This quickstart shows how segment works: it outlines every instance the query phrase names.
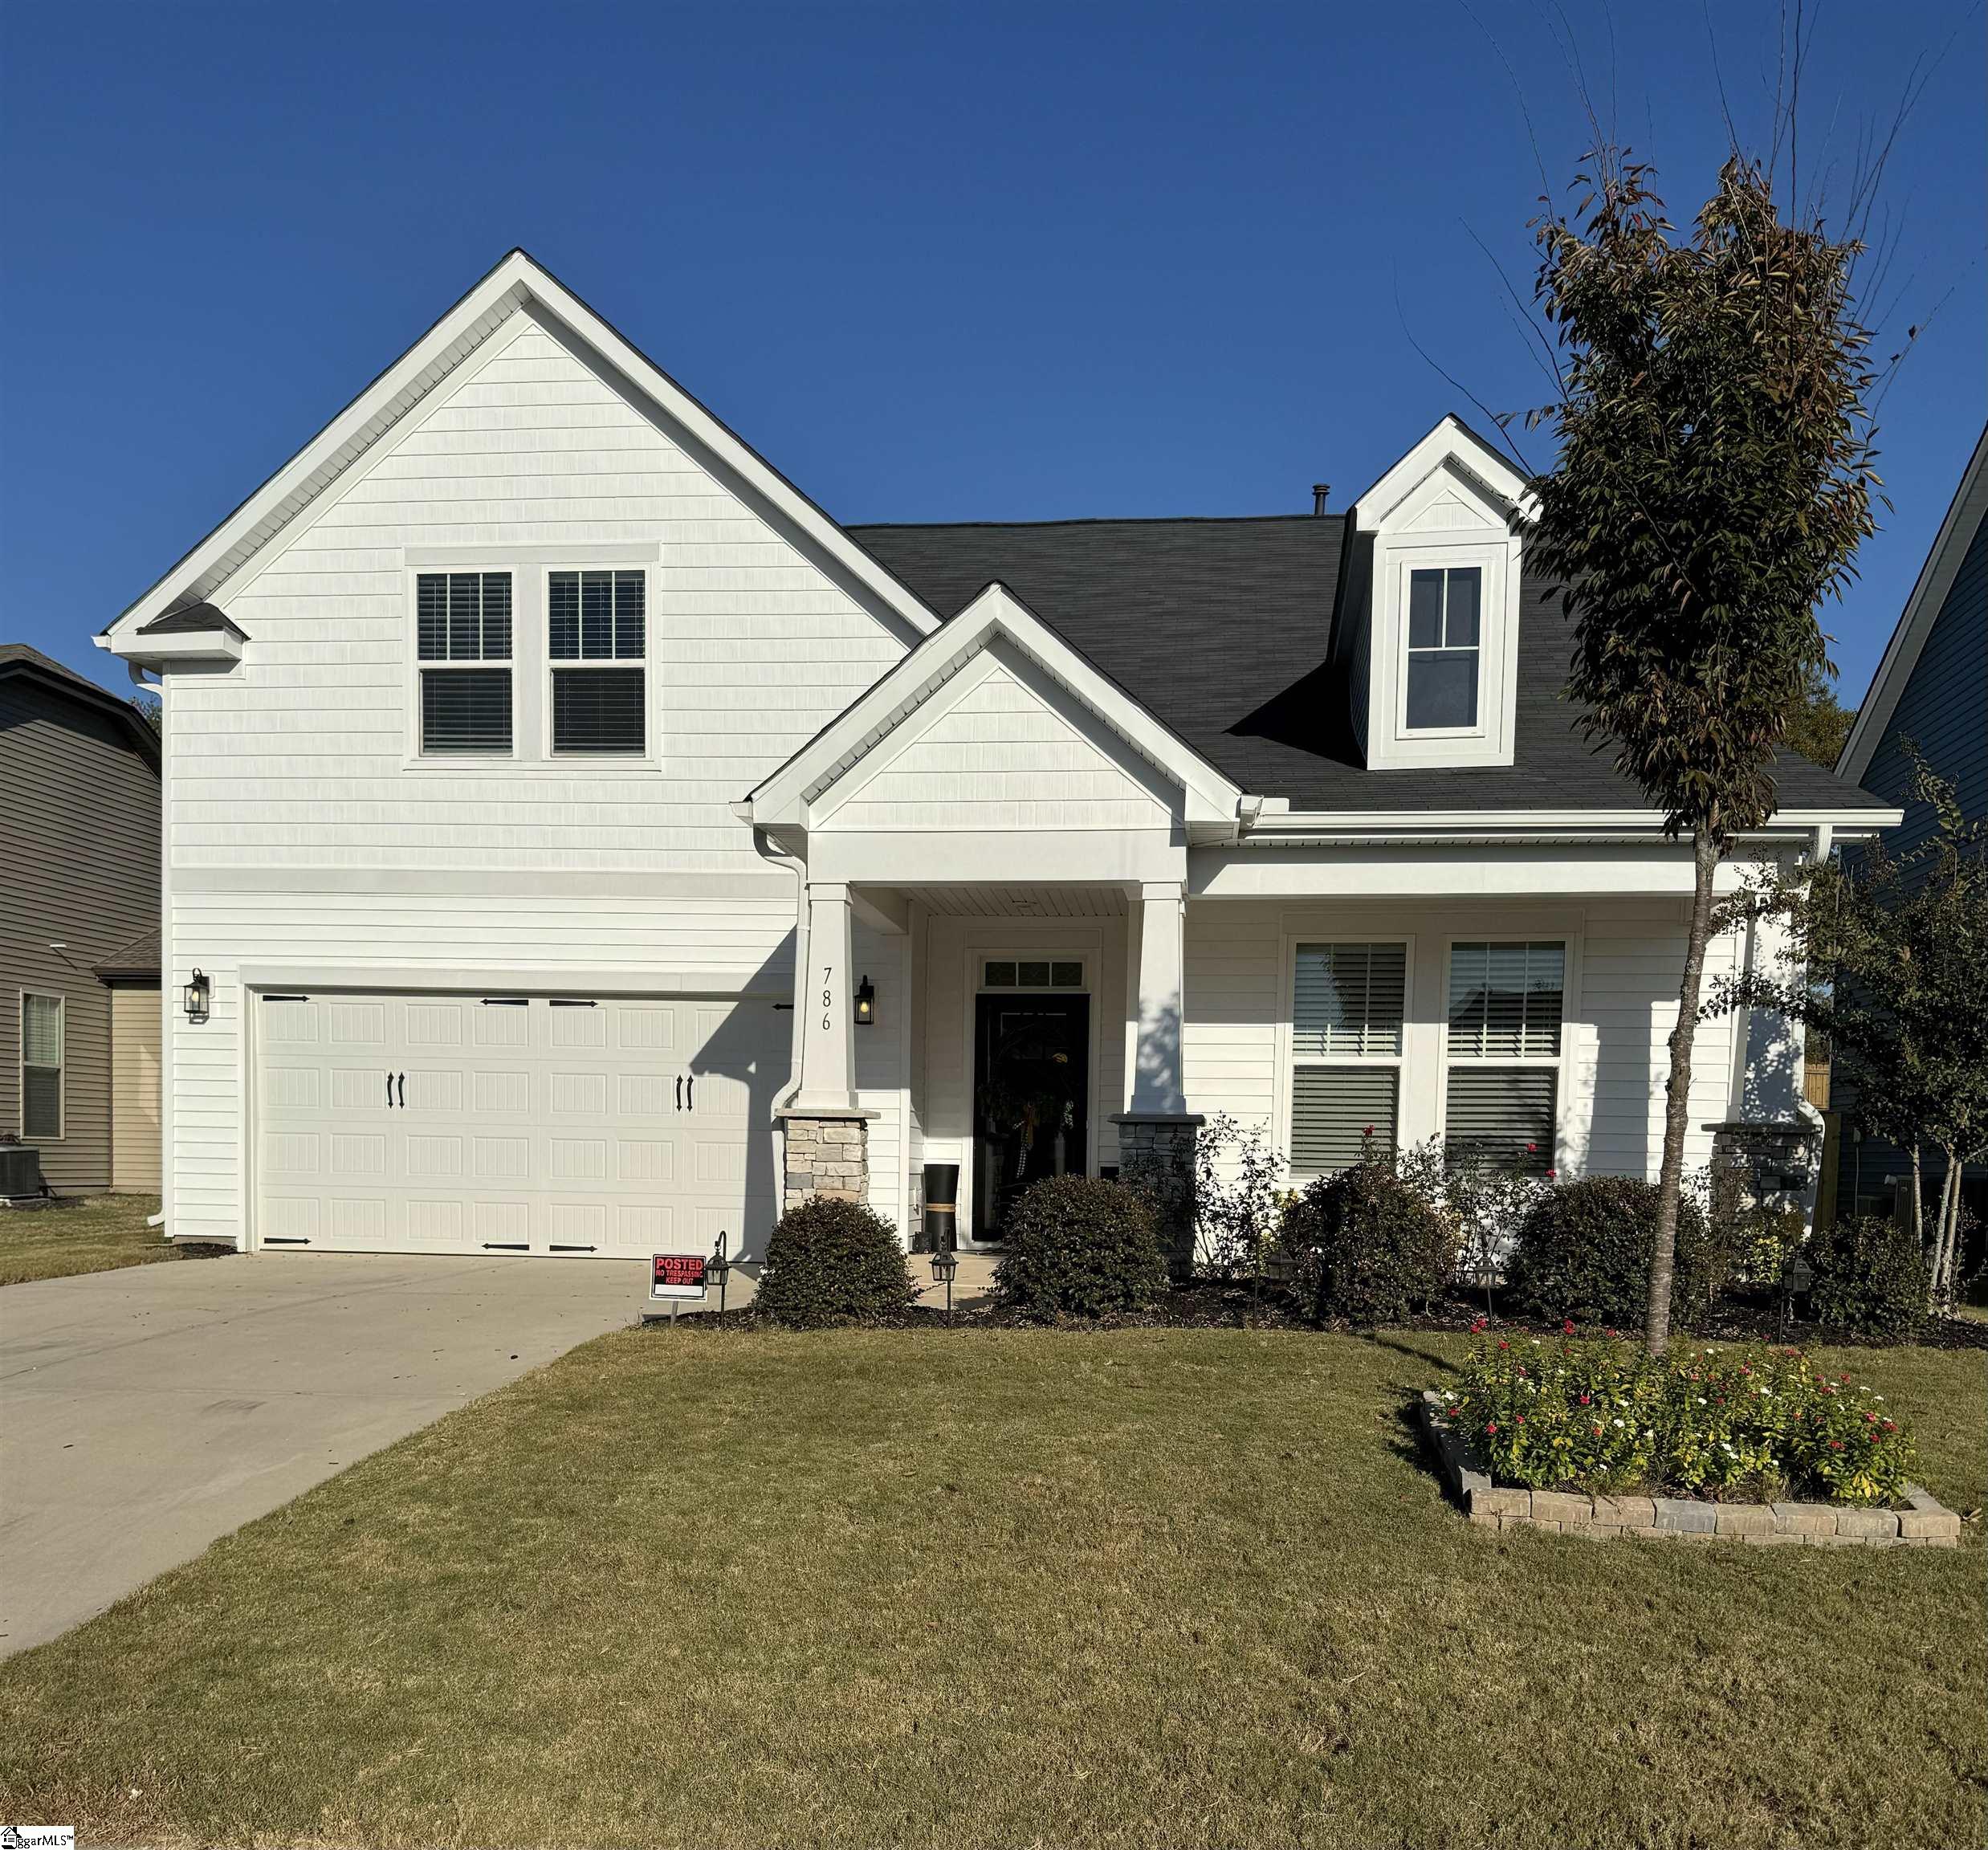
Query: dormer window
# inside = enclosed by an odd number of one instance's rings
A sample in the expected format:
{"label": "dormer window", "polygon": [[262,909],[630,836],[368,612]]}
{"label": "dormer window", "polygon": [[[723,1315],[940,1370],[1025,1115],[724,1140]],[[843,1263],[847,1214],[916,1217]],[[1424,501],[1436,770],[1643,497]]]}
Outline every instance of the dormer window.
{"label": "dormer window", "polygon": [[1353,723],[1367,767],[1376,771],[1509,766],[1514,762],[1522,557],[1530,506],[1526,480],[1493,450],[1452,419],[1445,419],[1356,503],[1352,517],[1372,562],[1349,627]]}
{"label": "dormer window", "polygon": [[1409,573],[1404,728],[1416,732],[1474,730],[1478,725],[1482,577],[1479,568],[1413,568]]}

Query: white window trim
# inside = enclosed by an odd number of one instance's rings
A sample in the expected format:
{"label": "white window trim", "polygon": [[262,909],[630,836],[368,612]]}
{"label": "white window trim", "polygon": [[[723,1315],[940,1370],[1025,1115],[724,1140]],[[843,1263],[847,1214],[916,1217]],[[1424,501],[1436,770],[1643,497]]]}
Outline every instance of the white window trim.
{"label": "white window trim", "polygon": [[[1556,1074],[1550,1167],[1563,1176],[1570,1167],[1570,1142],[1568,1108],[1576,1066],[1574,1057],[1579,1004],[1581,933],[1570,929],[1533,929],[1500,926],[1497,928],[1449,933],[1444,937],[1439,999],[1437,1135],[1447,1140],[1448,1078],[1453,1066],[1493,1070],[1528,1068],[1552,1071]],[[1558,1049],[1552,1056],[1500,1056],[1452,1053],[1449,999],[1455,947],[1463,943],[1561,943],[1563,963]]]}
{"label": "white window trim", "polygon": [[[1401,671],[1397,678],[1396,731],[1399,736],[1416,740],[1481,739],[1486,736],[1487,658],[1485,607],[1490,594],[1492,572],[1485,567],[1461,559],[1450,558],[1425,563],[1404,556],[1400,565],[1399,647]],[[1448,574],[1454,572],[1474,571],[1477,573],[1479,603],[1477,639],[1471,651],[1477,655],[1476,719],[1471,725],[1456,727],[1411,727],[1406,717],[1411,669],[1416,654],[1460,654],[1460,650],[1442,643],[1428,649],[1416,648],[1411,642],[1409,605],[1412,573],[1427,568],[1444,573],[1443,627],[1447,633]]]}
{"label": "white window trim", "polygon": [[[22,988],[18,992],[18,1131],[23,1141],[39,1145],[66,1141],[67,1076],[67,994]],[[57,1131],[47,1136],[29,1133],[26,1120],[26,1074],[30,1065],[26,1059],[26,1001],[30,998],[56,1003],[62,1057],[57,1069]]]}
{"label": "white window trim", "polygon": [[[1417,964],[1415,935],[1383,926],[1370,929],[1293,929],[1288,923],[1282,934],[1278,1035],[1277,1103],[1278,1145],[1286,1160],[1290,1181],[1310,1181],[1330,1172],[1299,1167],[1293,1147],[1296,1070],[1302,1066],[1371,1066],[1395,1070],[1395,1147],[1398,1150],[1403,1123],[1408,1115]],[[1399,1053],[1391,1055],[1371,1054],[1319,1057],[1297,1053],[1296,1000],[1297,960],[1299,946],[1339,943],[1398,944],[1403,949],[1403,1002]]]}
{"label": "white window trim", "polygon": [[[522,693],[527,682],[520,674],[526,615],[520,593],[524,577],[515,568],[466,560],[456,564],[427,563],[405,569],[404,593],[408,734],[404,766],[446,772],[518,763],[525,733]],[[472,572],[483,575],[504,575],[511,579],[511,651],[507,661],[430,661],[421,658],[419,642],[419,581],[422,577]],[[511,745],[507,752],[429,752],[424,748],[422,681],[425,672],[495,669],[502,666],[511,677]]]}
{"label": "white window trim", "polygon": [[[656,586],[654,570],[647,564],[579,559],[544,565],[538,574],[540,753],[543,763],[568,770],[589,765],[606,768],[643,769],[660,765],[660,714],[653,643]],[[640,657],[553,659],[550,645],[550,581],[556,573],[640,573],[643,581],[643,647]],[[557,752],[554,747],[553,678],[556,672],[639,667],[643,673],[644,747],[639,752]]]}

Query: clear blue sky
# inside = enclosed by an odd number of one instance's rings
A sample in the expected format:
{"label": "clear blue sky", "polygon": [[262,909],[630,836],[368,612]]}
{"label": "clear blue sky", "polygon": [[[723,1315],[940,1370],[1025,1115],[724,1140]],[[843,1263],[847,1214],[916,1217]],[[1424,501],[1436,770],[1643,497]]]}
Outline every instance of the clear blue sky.
{"label": "clear blue sky", "polygon": [[[1478,416],[1415,346],[1499,411],[1534,403],[1542,388],[1480,239],[1523,289],[1538,173],[1509,60],[1556,185],[1585,140],[1555,5],[1436,0],[1417,7],[943,5],[116,6],[11,0],[0,11],[0,479],[1,640],[26,640],[116,687],[122,672],[88,640],[515,243],[549,265],[837,517],[849,521],[1300,511],[1323,479],[1341,507],[1447,408]],[[1881,410],[1884,471],[1894,503],[1845,606],[1824,611],[1848,698],[1860,696],[1984,419],[1984,22],[1978,0],[1825,6],[1804,77],[1804,159],[1852,161],[1860,127],[1890,120],[1916,55],[1943,56],[1902,134],[1885,188],[1895,231],[1893,330],[1932,317]],[[1599,6],[1563,0],[1594,95],[1660,169],[1678,218],[1707,189],[1725,139],[1701,6]],[[1718,63],[1743,132],[1768,121],[1779,8],[1772,0],[1719,0]]]}

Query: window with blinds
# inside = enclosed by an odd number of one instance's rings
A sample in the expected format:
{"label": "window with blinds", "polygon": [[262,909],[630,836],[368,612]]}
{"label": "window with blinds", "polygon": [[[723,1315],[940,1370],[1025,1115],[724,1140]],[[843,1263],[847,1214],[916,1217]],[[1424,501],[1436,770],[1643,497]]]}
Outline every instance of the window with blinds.
{"label": "window with blinds", "polygon": [[1400,943],[1301,943],[1296,947],[1293,987],[1292,1107],[1289,1158],[1293,1171],[1316,1174],[1342,1169],[1359,1159],[1369,1131],[1377,1147],[1391,1151],[1395,1146],[1407,979],[1407,945]]}
{"label": "window with blinds", "polygon": [[548,582],[548,638],[552,678],[552,748],[555,753],[639,755],[646,749],[646,575],[642,570],[555,571]]}
{"label": "window with blinds", "polygon": [[1457,943],[1452,947],[1448,995],[1448,1046],[1444,1132],[1446,1158],[1452,1164],[1494,1163],[1541,1175],[1554,1167],[1566,960],[1566,944],[1553,941]]}
{"label": "window with blinds", "polygon": [[27,1140],[57,1141],[63,1136],[64,1000],[60,996],[23,992],[21,1000],[21,1135]]}
{"label": "window with blinds", "polygon": [[509,754],[512,746],[512,585],[508,573],[418,573],[416,595],[417,652],[420,666],[422,749],[424,753]]}

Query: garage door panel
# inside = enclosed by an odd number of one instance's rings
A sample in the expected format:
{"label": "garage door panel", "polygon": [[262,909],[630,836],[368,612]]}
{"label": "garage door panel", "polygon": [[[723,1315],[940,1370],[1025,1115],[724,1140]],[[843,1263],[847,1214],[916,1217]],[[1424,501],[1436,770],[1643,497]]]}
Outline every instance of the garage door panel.
{"label": "garage door panel", "polygon": [[258,1017],[257,1155],[261,1237],[316,1245],[405,1251],[514,1251],[638,1253],[726,1237],[732,1251],[757,1244],[773,1220],[778,1149],[767,1119],[788,1075],[789,1021],[764,1000],[727,1003],[680,998],[535,998],[344,992],[312,998],[264,998]]}

